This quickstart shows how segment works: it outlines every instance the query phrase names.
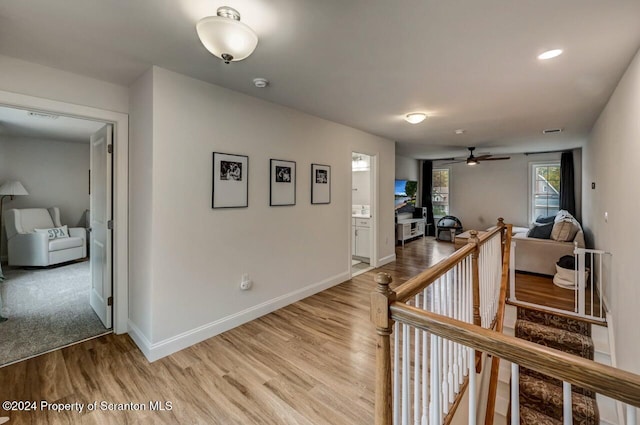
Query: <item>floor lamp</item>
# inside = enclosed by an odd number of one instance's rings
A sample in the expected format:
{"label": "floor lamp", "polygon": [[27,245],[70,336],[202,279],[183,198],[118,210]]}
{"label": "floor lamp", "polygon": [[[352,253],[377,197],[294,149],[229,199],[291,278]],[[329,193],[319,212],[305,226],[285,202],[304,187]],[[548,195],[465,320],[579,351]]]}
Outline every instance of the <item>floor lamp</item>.
{"label": "floor lamp", "polygon": [[[2,227],[3,210],[3,206],[5,198],[9,196],[11,201],[15,196],[28,195],[27,191],[22,184],[18,181],[9,181],[0,186],[0,246],[1,248],[3,225]],[[0,291],[0,322],[6,321],[7,319],[1,316],[2,306],[2,297]],[[1,265],[0,268],[0,282],[4,279],[2,272]]]}

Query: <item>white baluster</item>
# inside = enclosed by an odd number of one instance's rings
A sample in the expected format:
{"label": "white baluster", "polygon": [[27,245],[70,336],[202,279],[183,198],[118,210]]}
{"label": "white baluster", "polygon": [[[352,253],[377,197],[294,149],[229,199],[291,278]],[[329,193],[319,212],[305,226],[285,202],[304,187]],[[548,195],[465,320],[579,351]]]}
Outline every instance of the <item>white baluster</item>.
{"label": "white baluster", "polygon": [[585,256],[584,252],[579,252],[578,255],[578,312],[581,316],[585,317],[585,290],[586,286],[585,277]]}
{"label": "white baluster", "polygon": [[431,399],[430,407],[431,417],[431,424],[435,425],[440,424],[440,379],[439,360],[438,337],[432,334],[431,337]]}
{"label": "white baluster", "polygon": [[[428,400],[429,378],[429,366],[428,362],[429,360],[428,355],[429,351],[427,346],[428,338],[427,331],[422,331],[422,348],[423,346],[422,355],[422,425],[428,425]],[[423,292],[422,306],[424,310],[428,310],[428,291],[426,288]]]}
{"label": "white baluster", "polygon": [[637,423],[637,412],[636,407],[629,405],[627,405],[626,412],[627,420],[626,425],[636,425]]}
{"label": "white baluster", "polygon": [[410,389],[409,384],[409,356],[410,334],[410,329],[409,325],[403,324],[403,336],[402,340],[403,344],[402,363],[402,425],[408,425],[410,412],[409,411]]}
{"label": "white baluster", "polygon": [[512,363],[511,372],[511,424],[518,425],[520,424],[520,417],[519,394],[519,365],[515,363]]}
{"label": "white baluster", "polygon": [[469,383],[468,387],[469,395],[469,407],[468,418],[469,416],[468,425],[476,425],[477,403],[476,379],[475,366],[475,350],[469,348]]}
{"label": "white baluster", "polygon": [[[602,264],[602,260],[603,254],[599,254],[598,259],[599,257],[598,278],[598,289],[600,304],[599,303],[600,308],[599,317],[603,319],[603,288],[602,281],[603,275]],[[595,268],[593,264],[592,263],[592,268]],[[591,272],[594,274],[595,270]]]}
{"label": "white baluster", "polygon": [[572,408],[572,403],[571,384],[563,380],[563,425],[573,425]]}
{"label": "white baluster", "polygon": [[[421,339],[419,330],[415,328],[414,333],[414,366],[413,364],[414,372],[414,425],[420,425],[421,420],[420,409],[420,393],[421,395],[420,386],[420,354],[421,349],[420,345]],[[420,294],[417,294],[415,298],[415,307],[420,307]]]}
{"label": "white baluster", "polygon": [[515,255],[516,243],[512,239],[511,245],[511,249],[509,261],[510,264],[509,269],[510,277],[509,275],[510,285],[510,299],[516,302],[515,276]]}
{"label": "white baluster", "polygon": [[399,347],[400,333],[401,329],[399,322],[395,322],[393,328],[393,335],[394,339],[393,350],[393,406],[392,411],[393,425],[398,425],[399,400],[400,392],[399,381],[400,377],[399,360]]}

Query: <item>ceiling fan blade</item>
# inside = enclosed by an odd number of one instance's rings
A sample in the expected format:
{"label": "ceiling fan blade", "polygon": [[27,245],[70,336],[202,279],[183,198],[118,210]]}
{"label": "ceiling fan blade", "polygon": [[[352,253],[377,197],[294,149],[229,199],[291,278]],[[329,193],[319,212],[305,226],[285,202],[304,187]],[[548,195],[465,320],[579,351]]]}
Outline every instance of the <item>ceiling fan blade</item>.
{"label": "ceiling fan blade", "polygon": [[475,159],[478,160],[485,160],[491,157],[493,155],[488,154],[484,154],[484,155],[475,156]]}
{"label": "ceiling fan blade", "polygon": [[[511,158],[509,157],[488,157],[490,158],[486,158],[482,159],[482,161],[486,161],[501,160],[508,160]],[[478,160],[480,160],[479,157]]]}
{"label": "ceiling fan blade", "polygon": [[442,166],[466,162],[466,159],[462,160],[461,160],[449,162],[441,164],[437,164],[441,166]]}

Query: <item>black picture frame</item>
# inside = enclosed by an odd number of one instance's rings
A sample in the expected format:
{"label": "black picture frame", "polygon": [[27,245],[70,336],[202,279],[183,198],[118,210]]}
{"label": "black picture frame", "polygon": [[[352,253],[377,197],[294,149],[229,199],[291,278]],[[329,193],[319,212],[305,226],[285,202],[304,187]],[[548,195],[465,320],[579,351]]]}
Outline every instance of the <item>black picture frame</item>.
{"label": "black picture frame", "polygon": [[213,152],[212,157],[213,161],[212,174],[212,208],[216,209],[229,208],[247,208],[248,206],[249,157],[245,155],[232,154],[217,152]]}
{"label": "black picture frame", "polygon": [[292,206],[296,204],[296,181],[297,171],[296,162],[294,161],[275,159],[270,159],[270,206]]}
{"label": "black picture frame", "polygon": [[331,200],[331,167],[327,165],[311,163],[311,204],[330,204]]}

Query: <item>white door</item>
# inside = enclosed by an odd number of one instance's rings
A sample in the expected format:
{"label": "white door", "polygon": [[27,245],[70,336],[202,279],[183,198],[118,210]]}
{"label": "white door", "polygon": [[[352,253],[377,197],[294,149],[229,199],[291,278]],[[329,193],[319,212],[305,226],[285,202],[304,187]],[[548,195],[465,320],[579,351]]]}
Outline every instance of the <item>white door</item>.
{"label": "white door", "polygon": [[90,243],[90,259],[91,281],[90,304],[106,328],[112,328],[112,298],[111,237],[110,222],[112,214],[112,156],[109,152],[112,148],[112,125],[106,125],[91,137],[90,156],[90,233],[89,237]]}

